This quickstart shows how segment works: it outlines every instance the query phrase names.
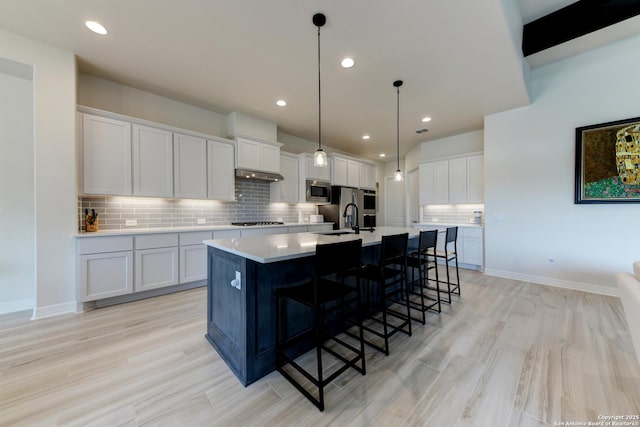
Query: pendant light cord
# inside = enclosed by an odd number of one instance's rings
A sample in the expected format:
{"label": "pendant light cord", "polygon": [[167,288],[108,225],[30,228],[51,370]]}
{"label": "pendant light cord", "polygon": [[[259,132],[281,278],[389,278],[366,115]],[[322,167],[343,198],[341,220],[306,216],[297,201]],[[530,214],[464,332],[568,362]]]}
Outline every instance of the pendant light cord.
{"label": "pendant light cord", "polygon": [[399,85],[397,88],[397,170],[400,170],[399,163]]}
{"label": "pendant light cord", "polygon": [[322,149],[321,128],[321,81],[320,58],[320,28],[318,25],[318,118],[318,138],[319,150]]}

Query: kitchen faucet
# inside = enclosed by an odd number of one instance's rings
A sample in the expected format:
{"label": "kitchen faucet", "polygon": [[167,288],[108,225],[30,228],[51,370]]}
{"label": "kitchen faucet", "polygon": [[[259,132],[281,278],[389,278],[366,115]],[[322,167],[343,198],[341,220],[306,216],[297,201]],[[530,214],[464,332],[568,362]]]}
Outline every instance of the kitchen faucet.
{"label": "kitchen faucet", "polygon": [[345,207],[344,214],[343,212],[343,217],[347,217],[347,210],[351,205],[352,207],[352,217],[353,215],[353,209],[355,209],[355,225],[352,225],[352,229],[355,230],[355,234],[359,234],[360,230],[359,228],[358,217],[359,215],[358,210],[358,206],[354,203],[348,203]]}

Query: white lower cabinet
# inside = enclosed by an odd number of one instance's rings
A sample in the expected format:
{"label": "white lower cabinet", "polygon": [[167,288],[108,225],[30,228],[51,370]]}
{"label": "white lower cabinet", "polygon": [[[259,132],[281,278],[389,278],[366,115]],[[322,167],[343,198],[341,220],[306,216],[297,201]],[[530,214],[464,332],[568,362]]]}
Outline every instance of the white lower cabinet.
{"label": "white lower cabinet", "polygon": [[178,235],[174,233],[170,234],[161,234],[141,236],[135,236],[135,273],[134,292],[139,292],[173,285],[178,284],[179,259],[178,254]]}
{"label": "white lower cabinet", "polygon": [[174,285],[178,283],[178,247],[168,248],[148,249],[135,252],[135,278],[134,291],[138,292]]}
{"label": "white lower cabinet", "polygon": [[212,239],[213,232],[195,232],[193,233],[181,233],[179,239],[180,243],[179,252],[180,259],[179,260],[179,283],[186,283],[207,279],[207,246],[202,243],[205,240]]}
{"label": "white lower cabinet", "polygon": [[133,238],[129,236],[118,236],[116,237],[103,237],[79,240],[77,246],[78,259],[77,266],[77,278],[78,300],[83,302],[133,293],[133,257]]}
{"label": "white lower cabinet", "polygon": [[464,228],[462,235],[462,246],[460,262],[477,266],[482,269],[484,262],[483,233],[483,229],[479,228]]}

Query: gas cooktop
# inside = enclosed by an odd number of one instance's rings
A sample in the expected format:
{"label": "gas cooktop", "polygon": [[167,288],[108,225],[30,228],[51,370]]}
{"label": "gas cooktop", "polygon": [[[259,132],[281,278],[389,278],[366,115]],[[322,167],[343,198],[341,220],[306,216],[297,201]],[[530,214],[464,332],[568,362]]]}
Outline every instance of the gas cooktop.
{"label": "gas cooktop", "polygon": [[252,222],[232,222],[231,225],[238,226],[250,226],[269,225],[281,225],[285,224],[283,222],[275,221],[256,221]]}

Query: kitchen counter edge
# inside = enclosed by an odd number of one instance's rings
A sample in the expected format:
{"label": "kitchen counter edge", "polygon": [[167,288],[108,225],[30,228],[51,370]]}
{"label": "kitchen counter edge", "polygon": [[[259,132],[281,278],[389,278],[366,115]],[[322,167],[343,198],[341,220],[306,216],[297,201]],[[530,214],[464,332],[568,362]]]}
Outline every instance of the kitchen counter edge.
{"label": "kitchen counter edge", "polygon": [[179,227],[169,227],[121,230],[106,230],[94,232],[78,232],[71,235],[76,238],[82,238],[129,235],[158,234],[175,233],[182,233],[208,231],[239,230],[246,229],[279,228],[302,226],[319,226],[333,223],[329,222],[319,223],[312,223],[305,222],[301,223],[289,223],[269,225],[244,226],[234,225],[219,225],[201,226]]}

